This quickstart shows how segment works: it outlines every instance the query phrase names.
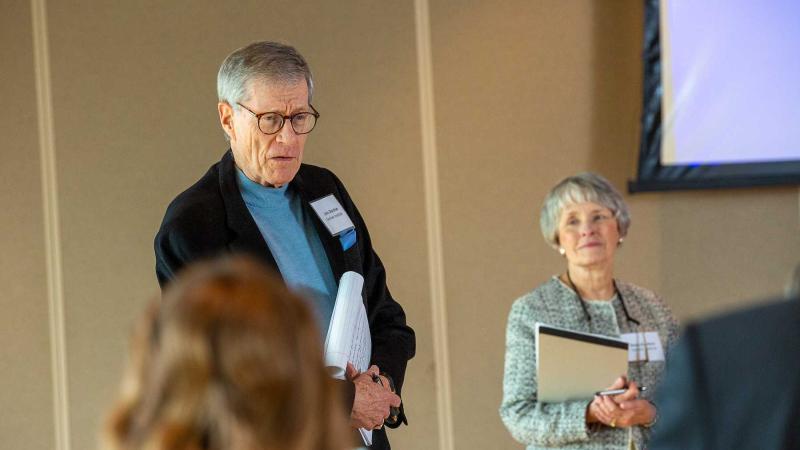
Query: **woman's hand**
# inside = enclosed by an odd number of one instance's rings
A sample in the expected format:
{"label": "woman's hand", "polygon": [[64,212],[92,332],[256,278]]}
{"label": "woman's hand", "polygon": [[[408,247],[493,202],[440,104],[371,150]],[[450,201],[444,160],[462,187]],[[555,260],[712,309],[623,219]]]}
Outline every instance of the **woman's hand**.
{"label": "woman's hand", "polygon": [[[604,396],[600,396],[596,395],[593,400],[589,405],[586,414],[586,423],[601,423],[610,426],[615,417],[609,412],[609,408],[604,404]],[[626,376],[620,376],[606,390],[621,389],[625,387],[626,381]],[[627,391],[626,393],[620,394],[620,396],[628,394]],[[614,422],[614,426],[616,426],[616,422]]]}
{"label": "woman's hand", "polygon": [[615,396],[596,396],[587,409],[586,423],[599,422],[611,427],[627,427],[652,423],[656,413],[655,407],[649,401],[638,398],[639,394],[638,387],[634,381],[627,385],[625,377],[620,377],[607,389],[621,389],[628,385],[626,392]]}

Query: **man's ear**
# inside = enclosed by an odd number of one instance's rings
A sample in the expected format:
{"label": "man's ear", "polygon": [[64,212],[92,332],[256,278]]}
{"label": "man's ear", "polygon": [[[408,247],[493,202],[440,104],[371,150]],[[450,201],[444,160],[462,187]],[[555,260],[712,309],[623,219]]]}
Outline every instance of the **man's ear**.
{"label": "man's ear", "polygon": [[235,140],[235,131],[233,122],[233,118],[234,112],[233,107],[229,103],[225,102],[218,102],[218,111],[220,123],[225,133],[226,133],[230,140]]}

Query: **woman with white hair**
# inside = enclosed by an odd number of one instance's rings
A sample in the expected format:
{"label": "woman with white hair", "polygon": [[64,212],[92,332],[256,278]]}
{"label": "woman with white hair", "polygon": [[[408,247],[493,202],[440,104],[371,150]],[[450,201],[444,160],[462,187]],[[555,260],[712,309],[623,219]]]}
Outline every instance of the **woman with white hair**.
{"label": "woman with white hair", "polygon": [[[527,449],[603,449],[644,448],[657,417],[657,406],[649,401],[664,369],[664,359],[644,357],[629,362],[627,375],[609,381],[609,389],[625,389],[624,393],[614,396],[596,396],[591,401],[573,400],[554,403],[540,402],[537,398],[535,324],[540,323],[576,331],[618,337],[630,333],[645,338],[655,332],[663,349],[667,350],[678,336],[678,324],[666,304],[652,291],[614,278],[614,258],[631,224],[628,208],[617,190],[603,177],[588,172],[563,179],[546,197],[541,211],[540,224],[545,240],[564,257],[566,266],[562,272],[514,302],[508,320],[503,399],[499,414],[515,439],[527,445]],[[648,390],[640,391],[639,386],[648,386]]]}

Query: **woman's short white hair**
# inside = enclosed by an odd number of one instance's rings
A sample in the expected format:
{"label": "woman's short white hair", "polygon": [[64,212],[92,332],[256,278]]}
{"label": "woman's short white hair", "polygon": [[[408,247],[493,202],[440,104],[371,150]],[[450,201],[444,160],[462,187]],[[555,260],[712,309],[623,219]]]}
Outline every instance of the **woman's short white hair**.
{"label": "woman's short white hair", "polygon": [[559,247],[558,236],[558,226],[562,211],[567,205],[586,202],[596,203],[605,207],[612,211],[617,222],[620,237],[626,237],[631,221],[628,208],[621,195],[609,181],[598,174],[586,172],[566,178],[553,187],[544,200],[540,215],[540,225],[543,236],[546,242],[555,248]]}

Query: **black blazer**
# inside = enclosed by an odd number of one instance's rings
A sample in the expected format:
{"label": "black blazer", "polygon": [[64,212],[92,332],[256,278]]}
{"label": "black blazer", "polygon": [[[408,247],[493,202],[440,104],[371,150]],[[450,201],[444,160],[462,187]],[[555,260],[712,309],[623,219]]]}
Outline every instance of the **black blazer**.
{"label": "black blazer", "polygon": [[729,314],[700,323],[690,325],[672,353],[665,378],[657,393],[656,400],[659,414],[650,450],[713,450],[718,449],[767,450],[771,449],[792,450],[800,449],[800,300],[782,301]]}
{"label": "black blazer", "polygon": [[[323,245],[334,276],[338,280],[345,271],[356,271],[364,277],[363,295],[372,339],[372,354],[371,361],[392,377],[399,394],[402,388],[407,361],[415,355],[415,334],[407,324],[403,309],[392,297],[387,287],[384,267],[374,250],[364,221],[340,180],[329,169],[303,164],[290,184],[300,195],[304,206],[309,212]],[[174,199],[168,207],[155,239],[156,273],[162,289],[187,263],[227,253],[246,254],[255,257],[279,272],[277,264],[241,196],[236,179],[236,168],[232,154],[229,149],[219,162],[213,165],[201,179]],[[336,197],[355,225],[357,242],[345,252],[338,238],[331,235],[310,207],[309,202],[330,194]],[[373,432],[373,449],[390,449],[384,430]],[[405,415],[401,411],[401,421],[406,423]]]}

